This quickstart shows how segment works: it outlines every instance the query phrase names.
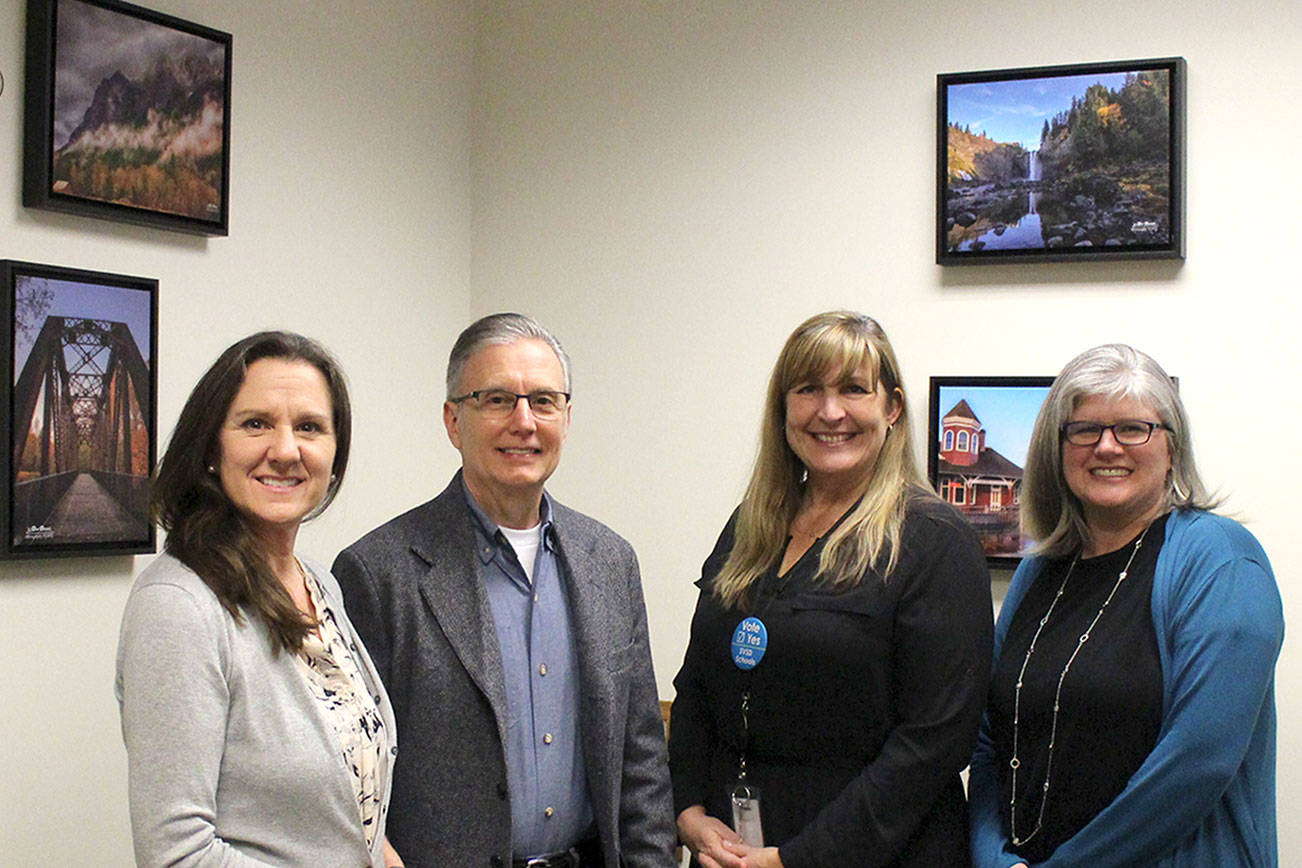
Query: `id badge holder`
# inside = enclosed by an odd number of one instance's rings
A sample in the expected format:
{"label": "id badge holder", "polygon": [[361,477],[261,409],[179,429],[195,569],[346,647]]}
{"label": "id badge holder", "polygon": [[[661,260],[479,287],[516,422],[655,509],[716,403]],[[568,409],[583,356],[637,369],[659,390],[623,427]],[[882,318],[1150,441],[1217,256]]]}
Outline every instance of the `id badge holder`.
{"label": "id badge holder", "polygon": [[730,794],[733,819],[733,828],[747,846],[764,847],[760,810],[760,795],[757,787],[740,780]]}

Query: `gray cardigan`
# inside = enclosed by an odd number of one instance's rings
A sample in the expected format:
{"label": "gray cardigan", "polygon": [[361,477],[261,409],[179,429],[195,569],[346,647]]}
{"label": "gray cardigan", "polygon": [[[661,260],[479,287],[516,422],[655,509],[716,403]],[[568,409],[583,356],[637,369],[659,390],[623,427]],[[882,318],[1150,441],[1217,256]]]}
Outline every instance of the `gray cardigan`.
{"label": "gray cardigan", "polygon": [[[248,615],[238,625],[199,577],[173,557],[163,553],[139,575],[128,598],[120,633],[115,686],[128,756],[130,809],[137,865],[248,868],[255,866],[310,866],[318,868],[381,866],[391,775],[383,769],[383,806],[373,848],[367,849],[351,780],[332,726],[305,683],[292,655],[273,653],[268,633],[260,618]],[[396,729],[390,704],[370,659],[345,614],[339,587],[329,571],[307,563],[354,651],[359,668],[379,707],[392,755],[396,754]]]}

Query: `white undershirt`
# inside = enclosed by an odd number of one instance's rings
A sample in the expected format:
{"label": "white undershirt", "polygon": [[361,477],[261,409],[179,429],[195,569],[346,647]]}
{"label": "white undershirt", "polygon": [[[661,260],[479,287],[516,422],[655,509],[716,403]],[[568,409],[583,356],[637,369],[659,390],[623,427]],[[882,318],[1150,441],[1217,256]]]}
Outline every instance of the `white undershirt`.
{"label": "white undershirt", "polygon": [[521,530],[501,526],[500,530],[511,545],[519,562],[531,584],[533,580],[534,566],[541,539],[541,522],[531,528]]}

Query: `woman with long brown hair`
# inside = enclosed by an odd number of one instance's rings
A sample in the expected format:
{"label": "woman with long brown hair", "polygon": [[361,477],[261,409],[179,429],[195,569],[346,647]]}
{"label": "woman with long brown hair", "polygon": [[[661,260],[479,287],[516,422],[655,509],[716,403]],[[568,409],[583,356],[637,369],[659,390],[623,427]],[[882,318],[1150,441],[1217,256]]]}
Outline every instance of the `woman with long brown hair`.
{"label": "woman with long brown hair", "polygon": [[201,379],[187,400],[150,492],[152,517],[168,532],[164,552],[138,576],[126,605],[119,644],[116,686],[128,756],[130,805],[137,864],[144,866],[390,866],[402,864],[383,837],[396,732],[385,690],[344,611],[340,590],[327,569],[294,554],[298,528],[332,501],[345,474],[350,444],[350,407],[344,378],[334,359],[315,341],[287,332],[262,332],[228,347]]}

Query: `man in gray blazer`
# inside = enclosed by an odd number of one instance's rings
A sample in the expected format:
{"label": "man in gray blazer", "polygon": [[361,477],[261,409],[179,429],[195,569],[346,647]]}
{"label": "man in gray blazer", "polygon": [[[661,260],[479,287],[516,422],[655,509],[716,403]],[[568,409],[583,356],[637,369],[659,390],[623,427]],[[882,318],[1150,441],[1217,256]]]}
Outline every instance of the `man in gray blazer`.
{"label": "man in gray blazer", "polygon": [[460,334],[449,359],[444,417],[449,439],[462,455],[462,468],[441,495],[379,527],[342,552],[333,565],[351,618],[389,691],[403,745],[395,767],[387,837],[409,868],[555,866],[671,866],[674,838],[670,789],[637,560],[629,544],[603,525],[554,501],[543,489],[559,459],[570,421],[569,361],[556,339],[530,317],[499,313],[477,321]]}

